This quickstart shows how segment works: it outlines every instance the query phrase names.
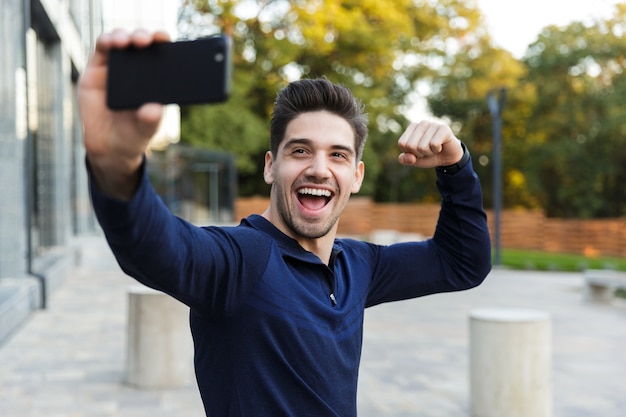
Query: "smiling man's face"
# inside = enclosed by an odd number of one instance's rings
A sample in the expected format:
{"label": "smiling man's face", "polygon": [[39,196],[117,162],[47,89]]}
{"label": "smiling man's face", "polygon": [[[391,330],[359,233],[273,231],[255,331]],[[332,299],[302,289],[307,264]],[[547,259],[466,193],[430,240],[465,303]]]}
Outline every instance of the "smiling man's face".
{"label": "smiling man's face", "polygon": [[359,190],[363,179],[364,163],[356,160],[354,133],[348,122],[341,117],[325,111],[302,113],[289,123],[277,154],[266,153],[264,177],[267,183],[271,185],[270,221],[286,234],[302,243],[303,239],[318,239],[336,233],[337,222],[351,195]]}

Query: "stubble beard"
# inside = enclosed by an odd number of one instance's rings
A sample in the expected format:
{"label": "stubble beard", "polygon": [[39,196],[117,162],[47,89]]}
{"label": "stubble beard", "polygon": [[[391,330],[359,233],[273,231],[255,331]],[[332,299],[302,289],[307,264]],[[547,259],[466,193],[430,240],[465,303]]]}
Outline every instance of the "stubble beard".
{"label": "stubble beard", "polygon": [[279,185],[274,184],[275,190],[277,196],[276,201],[276,209],[278,215],[286,227],[294,233],[298,237],[309,239],[317,239],[325,236],[329,234],[339,219],[341,213],[331,213],[331,217],[317,222],[308,222],[305,220],[297,220],[296,208],[291,209],[289,201],[285,196],[287,196]]}

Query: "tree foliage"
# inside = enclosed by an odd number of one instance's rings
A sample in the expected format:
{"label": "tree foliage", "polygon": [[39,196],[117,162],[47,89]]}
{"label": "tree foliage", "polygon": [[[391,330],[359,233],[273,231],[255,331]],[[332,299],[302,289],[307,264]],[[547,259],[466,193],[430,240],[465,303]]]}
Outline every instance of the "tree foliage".
{"label": "tree foliage", "polygon": [[[407,125],[406,111],[412,104],[416,83],[433,75],[444,60],[457,45],[471,42],[475,33],[479,31],[480,15],[473,2],[454,0],[435,1],[431,0],[265,0],[189,0],[183,2],[179,27],[182,34],[194,37],[218,31],[229,34],[234,39],[234,94],[229,103],[222,106],[203,106],[183,110],[182,141],[219,149],[227,145],[238,155],[239,167],[244,174],[250,174],[246,180],[254,183],[253,174],[260,180],[263,160],[260,149],[267,148],[267,133],[260,128],[267,123],[276,92],[294,78],[324,76],[334,82],[345,84],[366,104],[370,120],[370,132],[365,154],[366,178],[362,193],[385,199],[409,199],[435,193],[431,184],[427,186],[430,191],[399,191],[401,185],[392,193],[375,191],[385,186],[385,169],[401,170],[397,163],[397,139]],[[258,183],[240,190],[259,190]],[[235,146],[237,141],[246,144],[247,149]],[[230,134],[251,135],[245,139]],[[229,109],[236,109],[235,113],[228,115]],[[202,127],[201,120],[206,120],[206,127]],[[414,183],[412,190],[421,190]]]}
{"label": "tree foliage", "polygon": [[527,51],[526,56],[520,62],[506,52],[484,43],[480,49],[463,51],[450,59],[449,68],[435,77],[429,103],[435,114],[449,118],[460,125],[462,134],[478,159],[477,170],[483,181],[487,206],[491,205],[491,188],[492,121],[487,108],[486,95],[490,89],[506,87],[508,96],[503,116],[504,206],[542,207],[549,216],[587,218],[623,216],[626,212],[626,135],[626,108],[623,98],[626,94],[624,77],[626,46],[623,39],[626,32],[626,4],[616,6],[613,18],[584,23],[576,22],[564,27],[546,27]]}
{"label": "tree foliage", "polygon": [[521,170],[520,164],[526,158],[526,147],[524,141],[526,130],[524,115],[528,115],[534,98],[533,91],[527,86],[520,85],[526,74],[525,66],[506,51],[492,46],[490,38],[486,36],[477,43],[461,49],[456,55],[448,57],[446,69],[433,76],[432,85],[432,92],[429,96],[429,106],[435,115],[449,119],[457,128],[460,138],[467,143],[472,153],[476,170],[483,182],[486,205],[491,207],[493,198],[492,187],[493,177],[492,166],[493,122],[487,106],[488,93],[506,89],[505,110],[503,114],[502,135],[504,143],[502,156],[504,169],[503,178],[503,199],[506,206],[518,206],[533,207],[538,203],[528,191],[526,181],[526,176]]}
{"label": "tree foliage", "polygon": [[613,18],[573,23],[566,27],[546,27],[521,60],[493,45],[475,0],[185,0],[181,9],[179,30],[190,38],[223,31],[234,39],[234,77],[232,98],[219,106],[196,106],[183,109],[182,138],[186,143],[237,153],[241,195],[267,194],[262,179],[263,154],[268,147],[268,122],[276,92],[294,78],[323,76],[348,86],[367,106],[371,128],[365,153],[366,177],[362,193],[383,201],[436,201],[439,197],[433,185],[434,172],[409,168],[397,164],[397,139],[409,122],[407,115],[419,99],[426,98],[431,114],[449,121],[455,132],[471,149],[474,165],[483,183],[486,207],[492,205],[492,122],[487,105],[487,93],[504,87],[508,93],[502,121],[504,207],[542,207],[549,216],[589,218],[626,215],[626,103],[625,51],[626,4],[616,6]]}
{"label": "tree foliage", "polygon": [[626,4],[618,5],[612,18],[586,24],[577,22],[563,28],[547,27],[530,47],[524,61],[528,68],[527,83],[536,89],[536,101],[527,122],[529,136],[533,139],[529,147],[533,157],[528,159],[526,169],[533,173],[531,190],[539,196],[548,215],[562,217],[596,218],[621,216],[626,214],[626,127],[626,108],[624,100],[626,89],[624,74],[626,67],[626,44],[623,37],[626,32]]}

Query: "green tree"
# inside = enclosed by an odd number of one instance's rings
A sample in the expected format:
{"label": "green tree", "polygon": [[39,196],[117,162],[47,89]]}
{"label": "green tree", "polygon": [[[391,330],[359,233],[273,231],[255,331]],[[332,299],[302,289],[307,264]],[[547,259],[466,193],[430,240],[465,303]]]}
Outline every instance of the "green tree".
{"label": "green tree", "polygon": [[623,122],[626,118],[626,83],[624,79],[626,48],[623,38],[626,31],[626,4],[616,6],[614,17],[587,24],[576,22],[564,28],[547,27],[530,47],[524,61],[528,68],[527,82],[536,89],[536,102],[528,119],[528,133],[533,138],[531,156],[527,161],[527,170],[534,174],[531,184],[533,191],[539,196],[548,216],[590,218],[623,216],[626,212],[626,128]]}
{"label": "green tree", "polygon": [[626,118],[624,99],[626,82],[624,78],[626,47],[623,38],[626,31],[626,4],[616,5],[614,17],[585,24],[578,22],[563,28],[547,26],[529,48],[524,59],[519,62],[507,52],[492,47],[488,34],[477,42],[449,57],[442,68],[433,78],[429,106],[437,116],[449,118],[459,128],[462,138],[471,146],[477,171],[483,180],[486,205],[490,207],[492,197],[490,156],[492,151],[492,121],[487,108],[486,95],[491,88],[506,87],[508,95],[503,115],[504,207],[543,207],[549,216],[585,218],[623,216],[626,211],[626,129],[623,122]]}
{"label": "green tree", "polygon": [[[230,149],[242,159],[240,168],[250,175],[251,186],[241,185],[242,194],[260,189],[251,178],[255,171],[257,180],[262,178],[262,149],[267,147],[267,134],[260,131],[262,125],[267,123],[276,91],[292,79],[322,76],[346,85],[367,105],[370,121],[370,135],[364,158],[366,165],[366,180],[362,192],[383,199],[415,199],[434,194],[431,185],[401,185],[407,178],[398,165],[396,141],[408,122],[404,116],[411,105],[417,82],[432,77],[455,48],[475,42],[475,34],[481,27],[480,15],[474,1],[450,0],[435,1],[427,0],[266,0],[187,0],[182,3],[179,31],[192,37],[219,31],[232,35],[234,42],[234,80],[232,101],[222,106],[207,106],[203,109],[184,109],[183,114],[182,135],[183,141],[225,150],[239,140],[248,145]],[[231,137],[230,133],[254,135],[247,139]],[[203,120],[207,123],[218,122],[211,127],[203,127]],[[224,120],[232,124],[225,133]],[[390,193],[387,184],[394,184],[395,189]],[[224,113],[236,111],[229,116]],[[251,126],[236,126],[247,123]]]}
{"label": "green tree", "polygon": [[239,179],[238,193],[242,195],[266,194],[269,189],[263,181],[263,177],[258,172],[259,167],[262,162],[269,143],[269,133],[266,121],[246,106],[248,93],[255,88],[256,80],[249,74],[237,71],[234,76],[233,85],[238,86],[233,88],[229,100],[222,104],[212,105],[190,106],[181,108],[181,141],[187,145],[219,151],[233,152],[237,157],[235,158]]}
{"label": "green tree", "polygon": [[432,111],[436,116],[449,119],[456,128],[460,137],[470,147],[475,168],[482,181],[486,206],[492,206],[493,194],[493,134],[492,127],[493,121],[487,106],[487,95],[494,90],[506,89],[506,99],[503,115],[502,133],[503,201],[505,207],[535,207],[538,203],[529,191],[527,174],[522,168],[524,161],[528,156],[527,135],[525,118],[530,114],[535,95],[532,87],[521,83],[526,74],[525,66],[507,51],[493,46],[488,33],[484,33],[473,43],[464,46],[455,54],[448,57],[445,62],[445,67],[433,76],[428,103]]}

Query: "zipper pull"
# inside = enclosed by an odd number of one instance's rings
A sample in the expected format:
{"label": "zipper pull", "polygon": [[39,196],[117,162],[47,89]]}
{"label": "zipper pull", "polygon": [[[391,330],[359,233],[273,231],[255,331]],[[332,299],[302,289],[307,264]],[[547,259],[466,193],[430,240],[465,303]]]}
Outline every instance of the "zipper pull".
{"label": "zipper pull", "polygon": [[330,293],[329,297],[333,305],[333,306],[337,306],[337,303],[334,293]]}

